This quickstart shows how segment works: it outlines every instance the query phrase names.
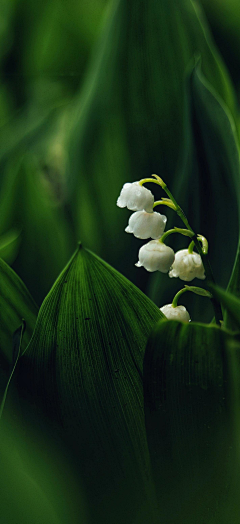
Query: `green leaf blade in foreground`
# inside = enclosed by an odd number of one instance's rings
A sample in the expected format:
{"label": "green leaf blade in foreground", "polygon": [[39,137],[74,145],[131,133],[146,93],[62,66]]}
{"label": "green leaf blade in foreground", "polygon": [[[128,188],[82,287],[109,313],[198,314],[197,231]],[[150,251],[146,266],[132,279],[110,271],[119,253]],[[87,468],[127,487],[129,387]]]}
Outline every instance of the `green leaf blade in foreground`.
{"label": "green leaf blade in foreground", "polygon": [[231,406],[232,396],[231,376],[228,344],[234,339],[232,335],[216,326],[193,323],[187,324],[175,321],[162,321],[157,324],[150,338],[146,349],[144,361],[144,391],[146,426],[151,462],[155,481],[160,513],[165,524],[175,524],[181,522],[188,524],[226,524],[230,521],[236,522],[232,508],[239,513],[238,498],[234,500],[234,490],[236,486],[236,464],[234,423]]}
{"label": "green leaf blade in foreground", "polygon": [[74,462],[86,493],[92,523],[137,523],[153,522],[155,508],[144,422],[142,378],[142,367],[144,351],[147,338],[154,324],[163,316],[157,307],[131,283],[102,260],[80,246],[74,256],[61,274],[41,307],[33,337],[22,359],[20,373],[26,397],[41,401],[41,406],[54,421],[58,428],[63,428],[65,441],[74,454]]}
{"label": "green leaf blade in foreground", "polygon": [[24,318],[26,322],[26,329],[23,340],[22,348],[24,349],[29,342],[33,332],[37,317],[38,309],[33,299],[22,281],[14,271],[0,258],[0,352],[10,363],[12,358],[12,335]]}

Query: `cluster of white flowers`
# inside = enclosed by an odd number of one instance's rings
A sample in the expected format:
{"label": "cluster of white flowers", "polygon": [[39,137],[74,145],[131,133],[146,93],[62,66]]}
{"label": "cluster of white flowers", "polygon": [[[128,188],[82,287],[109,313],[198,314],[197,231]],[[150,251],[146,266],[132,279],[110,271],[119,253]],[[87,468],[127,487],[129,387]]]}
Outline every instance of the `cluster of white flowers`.
{"label": "cluster of white flowers", "polygon": [[[125,183],[117,201],[117,206],[121,208],[125,207],[134,212],[130,217],[128,225],[125,230],[127,233],[131,233],[136,237],[140,239],[152,239],[140,248],[139,253],[139,260],[135,265],[138,267],[143,267],[150,272],[159,271],[163,273],[169,273],[170,277],[179,278],[184,281],[190,281],[196,278],[205,279],[204,269],[200,255],[187,249],[184,249],[174,253],[173,249],[166,245],[161,239],[164,232],[167,220],[166,216],[154,211],[154,196],[151,191],[142,186],[141,181],[130,183]],[[186,322],[190,322],[190,316],[184,306],[174,306],[169,304],[160,309],[168,319],[177,319]]]}

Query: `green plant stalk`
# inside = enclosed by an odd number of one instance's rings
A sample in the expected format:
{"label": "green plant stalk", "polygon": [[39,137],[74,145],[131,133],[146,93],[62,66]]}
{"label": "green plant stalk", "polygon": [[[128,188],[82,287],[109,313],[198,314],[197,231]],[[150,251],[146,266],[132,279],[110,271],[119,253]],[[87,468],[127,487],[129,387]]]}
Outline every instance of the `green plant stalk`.
{"label": "green plant stalk", "polygon": [[178,300],[182,294],[188,291],[188,289],[184,288],[181,289],[181,290],[177,292],[173,299],[172,303],[172,307],[176,308],[178,304]]}

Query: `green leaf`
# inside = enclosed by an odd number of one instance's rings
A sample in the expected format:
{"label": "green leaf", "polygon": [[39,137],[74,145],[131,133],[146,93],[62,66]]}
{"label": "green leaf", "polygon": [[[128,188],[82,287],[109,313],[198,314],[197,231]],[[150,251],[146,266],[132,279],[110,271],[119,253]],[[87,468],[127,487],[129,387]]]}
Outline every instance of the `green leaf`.
{"label": "green leaf", "polygon": [[224,308],[224,324],[226,328],[233,330],[240,330],[240,299],[236,296],[228,291],[226,291],[220,287],[215,285],[211,285],[211,289],[214,296],[219,300]]}
{"label": "green leaf", "polygon": [[235,104],[232,89],[228,76],[208,31],[207,25],[199,6],[190,0],[148,0],[143,8],[139,0],[120,0],[114,2],[101,38],[98,44],[84,84],[73,110],[72,127],[69,138],[69,178],[72,186],[71,203],[76,239],[80,236],[93,249],[137,283],[142,286],[142,272],[137,273],[129,256],[130,246],[137,250],[135,241],[122,233],[127,221],[127,213],[116,209],[116,201],[123,184],[149,176],[153,172],[165,177],[170,189],[174,180],[179,180],[179,160],[183,146],[184,110],[184,81],[186,68],[196,54],[202,54],[203,72],[230,109],[234,114]]}
{"label": "green leaf", "polygon": [[5,234],[0,237],[0,258],[4,259],[7,263],[11,264],[14,260],[16,257],[19,248],[20,240],[20,231],[15,230],[17,229],[12,229]]}
{"label": "green leaf", "polygon": [[17,275],[4,261],[0,259],[0,343],[0,353],[4,355],[10,363],[12,359],[12,338],[13,332],[17,329],[23,318],[26,320],[26,330],[22,346],[23,350],[29,342],[33,332],[37,317],[38,309],[35,303],[27,289],[21,280]]}
{"label": "green leaf", "polygon": [[235,420],[232,411],[232,370],[229,355],[229,346],[235,339],[230,333],[213,325],[161,321],[157,324],[152,333],[146,349],[144,363],[144,393],[146,426],[149,449],[159,505],[164,524],[173,524],[181,522],[189,524],[216,524],[220,522],[225,524],[229,521],[226,517],[228,510],[232,516],[232,506],[238,504],[239,498],[233,499],[237,472],[235,466],[240,467],[236,452],[236,443],[239,439],[239,433],[236,438]]}
{"label": "green leaf", "polygon": [[[157,307],[140,291],[124,277],[81,245],[57,280],[41,306],[33,336],[20,362],[21,368],[19,373],[24,393],[31,403],[41,403],[41,407],[54,423],[73,454],[75,466],[86,493],[91,522],[98,524],[108,522],[121,523],[134,522],[139,511],[137,524],[152,523],[155,509],[144,420],[142,380],[142,367],[145,344],[153,325],[163,316]],[[34,411],[39,418],[41,412],[35,407]]]}

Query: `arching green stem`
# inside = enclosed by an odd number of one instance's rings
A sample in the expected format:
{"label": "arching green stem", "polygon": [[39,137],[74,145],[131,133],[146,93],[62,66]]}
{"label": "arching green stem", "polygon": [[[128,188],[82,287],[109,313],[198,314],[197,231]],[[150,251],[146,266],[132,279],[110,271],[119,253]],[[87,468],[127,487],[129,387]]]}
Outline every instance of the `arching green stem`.
{"label": "arching green stem", "polygon": [[183,294],[187,291],[189,290],[185,288],[182,289],[176,293],[176,294],[173,299],[172,303],[172,307],[176,308],[178,304],[178,300],[182,294]]}
{"label": "arching green stem", "polygon": [[195,246],[195,242],[193,241],[189,244],[188,249],[189,254],[192,254]]}
{"label": "arching green stem", "polygon": [[189,236],[192,237],[192,233],[185,229],[177,228],[176,227],[173,229],[171,229],[167,231],[163,234],[159,240],[159,242],[160,242],[164,243],[166,238],[170,235],[174,233],[179,233],[185,236]]}
{"label": "arching green stem", "polygon": [[177,307],[179,297],[184,293],[188,291],[198,295],[212,299],[212,294],[208,291],[203,288],[192,286],[185,285],[174,297],[173,301],[172,302],[172,307]]}

